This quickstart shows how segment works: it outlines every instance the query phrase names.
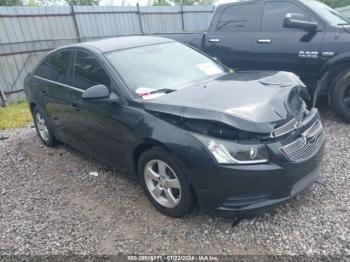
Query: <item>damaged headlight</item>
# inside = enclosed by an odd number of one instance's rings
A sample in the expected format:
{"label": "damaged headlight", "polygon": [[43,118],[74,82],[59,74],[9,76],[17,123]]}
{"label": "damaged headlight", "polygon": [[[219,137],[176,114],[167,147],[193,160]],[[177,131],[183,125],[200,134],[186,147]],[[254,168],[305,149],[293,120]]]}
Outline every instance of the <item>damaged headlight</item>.
{"label": "damaged headlight", "polygon": [[243,144],[237,143],[230,141],[224,140],[193,133],[194,136],[205,145],[214,157],[218,163],[223,164],[256,164],[265,163],[269,162],[269,155],[266,146],[263,144]]}

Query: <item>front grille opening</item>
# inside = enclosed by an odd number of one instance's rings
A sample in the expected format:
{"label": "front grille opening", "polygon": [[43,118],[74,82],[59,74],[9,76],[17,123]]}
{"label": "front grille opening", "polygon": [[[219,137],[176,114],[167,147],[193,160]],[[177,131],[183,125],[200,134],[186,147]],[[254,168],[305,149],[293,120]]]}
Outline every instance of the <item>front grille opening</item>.
{"label": "front grille opening", "polygon": [[289,160],[292,162],[298,162],[306,160],[310,158],[315,155],[322,145],[325,138],[325,134],[321,123],[318,119],[312,126],[303,133],[301,137],[289,144],[281,148],[281,150],[287,158]]}

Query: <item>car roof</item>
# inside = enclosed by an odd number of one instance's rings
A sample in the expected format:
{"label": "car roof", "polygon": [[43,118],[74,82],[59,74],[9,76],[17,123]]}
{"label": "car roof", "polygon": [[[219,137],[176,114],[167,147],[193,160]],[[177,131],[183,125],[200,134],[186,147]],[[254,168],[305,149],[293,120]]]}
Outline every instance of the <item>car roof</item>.
{"label": "car roof", "polygon": [[132,48],[149,45],[164,43],[171,42],[175,41],[167,38],[152,36],[124,36],[122,37],[116,37],[99,40],[95,41],[79,43],[77,44],[69,45],[69,47],[92,47],[99,50],[101,53],[112,51]]}

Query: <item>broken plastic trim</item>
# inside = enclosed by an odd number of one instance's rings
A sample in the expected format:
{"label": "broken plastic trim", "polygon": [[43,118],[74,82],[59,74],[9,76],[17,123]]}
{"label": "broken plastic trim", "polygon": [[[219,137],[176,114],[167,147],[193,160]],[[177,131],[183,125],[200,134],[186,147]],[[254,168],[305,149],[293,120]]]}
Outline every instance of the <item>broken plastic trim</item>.
{"label": "broken plastic trim", "polygon": [[222,139],[226,140],[237,141],[265,141],[271,138],[271,135],[269,134],[256,133],[244,131],[238,129],[219,122],[207,120],[187,118],[170,114],[165,113],[155,112],[149,111],[150,113],[163,120],[171,124],[183,129],[208,136]]}

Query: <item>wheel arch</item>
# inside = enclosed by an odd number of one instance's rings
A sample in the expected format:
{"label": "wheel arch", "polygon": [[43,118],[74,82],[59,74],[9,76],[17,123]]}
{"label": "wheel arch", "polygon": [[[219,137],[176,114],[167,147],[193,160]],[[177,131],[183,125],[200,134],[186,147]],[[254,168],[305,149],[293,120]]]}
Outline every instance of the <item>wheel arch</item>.
{"label": "wheel arch", "polygon": [[319,79],[316,90],[314,96],[314,107],[316,104],[317,98],[322,94],[328,98],[328,103],[331,105],[330,97],[335,83],[339,77],[340,77],[350,69],[350,51],[343,54],[335,57],[327,61],[325,65],[322,68],[320,72]]}
{"label": "wheel arch", "polygon": [[148,150],[155,147],[159,147],[171,154],[172,152],[168,147],[161,142],[157,140],[153,139],[148,139],[146,140],[145,140],[134,149],[132,158],[133,162],[133,168],[132,166],[134,176],[137,178],[138,178],[138,161],[140,157],[142,154],[143,153]]}
{"label": "wheel arch", "polygon": [[30,109],[30,111],[33,115],[33,112],[34,108],[38,105],[36,103],[32,102],[31,101],[29,105]]}
{"label": "wheel arch", "polygon": [[[164,150],[170,154],[173,154],[172,150],[163,143],[157,140],[153,139],[147,139],[140,144],[134,149],[133,154],[133,175],[138,179],[139,179],[138,168],[138,162],[141,155],[148,150],[155,147],[158,147]],[[199,204],[197,192],[189,178],[188,180],[194,199],[196,205],[198,205]]]}

